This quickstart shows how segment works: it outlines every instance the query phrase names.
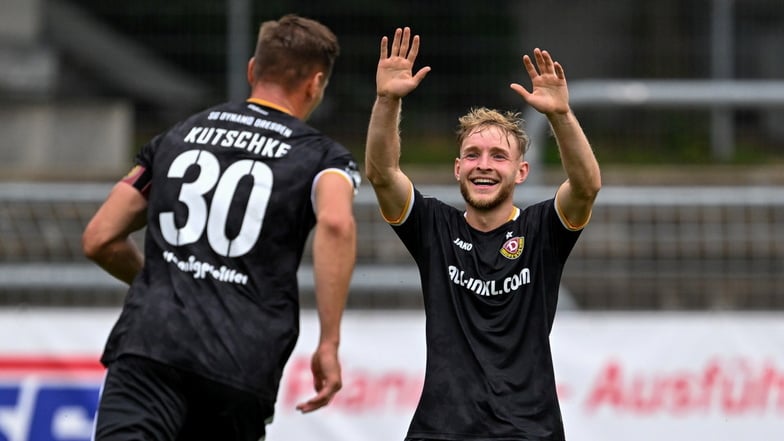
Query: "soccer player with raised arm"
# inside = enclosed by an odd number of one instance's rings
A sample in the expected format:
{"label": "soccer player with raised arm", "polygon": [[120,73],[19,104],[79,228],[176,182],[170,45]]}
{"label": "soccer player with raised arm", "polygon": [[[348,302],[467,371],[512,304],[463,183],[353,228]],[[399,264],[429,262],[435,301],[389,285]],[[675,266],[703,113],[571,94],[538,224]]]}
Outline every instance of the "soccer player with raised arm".
{"label": "soccer player with raised arm", "polygon": [[569,105],[564,69],[545,51],[535,48],[532,58],[525,54],[523,64],[533,86],[531,91],[516,83],[510,86],[527,104],[548,117],[567,178],[551,198],[524,208],[514,206],[514,191],[526,178],[530,167],[523,157],[529,142],[518,113],[476,107],[459,119],[454,175],[465,201],[464,211],[422,194],[399,166],[401,144],[399,129],[402,99],[416,88],[430,71],[429,67],[412,70],[420,48],[420,38],[406,28],[396,30],[392,40],[382,37],[376,76],[377,93],[368,128],[365,163],[366,174],[375,191],[382,214],[411,253],[419,269],[425,306],[427,359],[423,391],[405,439],[410,440],[512,440],[561,441],[565,439],[555,382],[549,337],[556,310],[559,282],[568,256],[588,221],[601,183],[599,167],[587,139]]}

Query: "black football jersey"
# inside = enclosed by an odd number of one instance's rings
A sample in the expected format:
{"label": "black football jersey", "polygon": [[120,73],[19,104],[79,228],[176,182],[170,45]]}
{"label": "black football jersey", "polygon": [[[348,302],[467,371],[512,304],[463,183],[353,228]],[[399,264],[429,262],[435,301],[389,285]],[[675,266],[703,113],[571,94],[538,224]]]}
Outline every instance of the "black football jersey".
{"label": "black football jersey", "polygon": [[490,232],[482,232],[469,227],[463,212],[434,198],[424,197],[415,189],[409,215],[394,229],[414,258],[419,268],[424,298],[426,321],[427,361],[423,393],[407,434],[410,439],[513,440],[564,440],[564,433],[556,390],[549,339],[556,309],[559,284],[564,264],[580,233],[566,228],[561,222],[552,199],[515,211],[507,223]]}
{"label": "black football jersey", "polygon": [[306,241],[315,223],[313,189],[322,173],[339,173],[356,189],[359,184],[358,166],[347,149],[300,120],[261,101],[222,104],[194,115],[153,139],[137,154],[137,164],[144,169],[145,181],[134,184],[149,194],[143,270],[131,284],[120,316],[109,337],[102,359],[105,365],[125,353],[143,356],[246,390],[250,390],[274,400],[284,366],[298,338],[299,315],[297,273]]}

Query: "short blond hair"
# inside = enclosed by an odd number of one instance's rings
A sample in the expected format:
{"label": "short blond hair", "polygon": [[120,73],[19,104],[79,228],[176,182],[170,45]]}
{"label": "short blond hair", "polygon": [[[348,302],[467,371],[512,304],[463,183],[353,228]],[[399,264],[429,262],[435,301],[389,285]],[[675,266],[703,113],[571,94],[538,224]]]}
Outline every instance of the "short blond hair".
{"label": "short blond hair", "polygon": [[478,128],[489,127],[497,127],[507,134],[512,136],[517,142],[520,152],[521,159],[527,151],[530,143],[529,137],[524,128],[525,123],[519,112],[507,111],[501,111],[484,107],[473,108],[466,114],[459,118],[459,126],[456,133],[457,136],[458,146],[462,146],[463,141],[473,132]]}

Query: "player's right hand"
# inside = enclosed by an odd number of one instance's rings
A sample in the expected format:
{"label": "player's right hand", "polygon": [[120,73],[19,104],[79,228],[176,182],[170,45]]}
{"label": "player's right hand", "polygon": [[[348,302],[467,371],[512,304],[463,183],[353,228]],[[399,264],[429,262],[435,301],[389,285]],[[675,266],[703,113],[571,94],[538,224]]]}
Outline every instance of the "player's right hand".
{"label": "player's right hand", "polygon": [[413,74],[413,68],[419,49],[420,39],[418,35],[411,36],[411,31],[409,27],[396,29],[390,50],[387,36],[382,37],[380,48],[380,55],[376,77],[377,93],[378,97],[395,98],[402,98],[415,89],[431,69],[428,65],[423,67]]}
{"label": "player's right hand", "polygon": [[328,346],[320,346],[313,355],[311,361],[311,367],[316,395],[304,402],[297,405],[295,408],[303,413],[308,413],[328,405],[334,396],[342,388],[342,380],[341,369],[337,353],[337,348]]}

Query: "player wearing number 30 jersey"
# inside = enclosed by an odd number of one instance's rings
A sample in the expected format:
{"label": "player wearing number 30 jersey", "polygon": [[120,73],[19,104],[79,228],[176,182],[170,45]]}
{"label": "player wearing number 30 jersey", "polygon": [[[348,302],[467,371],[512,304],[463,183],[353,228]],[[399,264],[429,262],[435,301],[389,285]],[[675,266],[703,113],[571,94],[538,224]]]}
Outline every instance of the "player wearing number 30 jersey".
{"label": "player wearing number 30 jersey", "polygon": [[131,286],[124,310],[106,346],[103,360],[106,364],[122,354],[141,355],[204,374],[224,382],[273,396],[282,366],[297,340],[298,306],[297,271],[308,235],[316,222],[312,189],[326,172],[339,174],[352,186],[358,185],[357,165],[346,149],[296,118],[262,101],[250,100],[245,103],[224,104],[193,116],[147,144],[137,157],[136,178],[128,180],[141,191],[149,188],[144,270]]}
{"label": "player wearing number 30 jersey", "polygon": [[[131,284],[122,310],[109,336],[101,361],[109,368],[97,416],[96,440],[146,439],[165,440],[211,439],[256,441],[265,434],[264,424],[271,418],[282,372],[298,338],[299,311],[297,273],[309,234],[314,228],[313,251],[316,297],[321,325],[319,344],[312,359],[316,396],[297,407],[305,413],[326,405],[342,385],[337,354],[340,320],[355,259],[356,236],[351,202],[360,182],[356,163],[347,149],[304,122],[322,99],[337,51],[337,39],[321,24],[295,15],[262,24],[256,54],[247,67],[252,93],[247,101],[221,104],[191,116],[150,141],[136,157],[137,166],[117,185],[84,232],[85,253],[113,275]],[[127,234],[146,225],[143,261]]]}

